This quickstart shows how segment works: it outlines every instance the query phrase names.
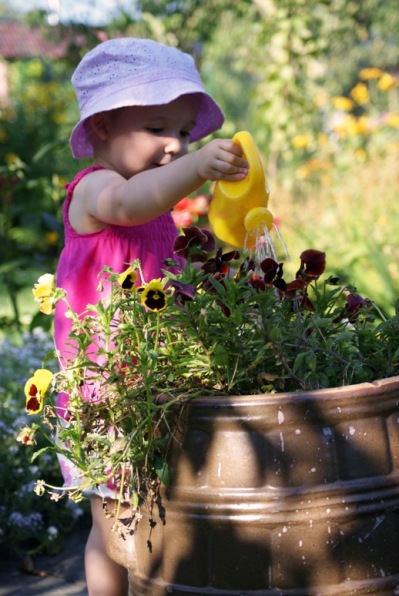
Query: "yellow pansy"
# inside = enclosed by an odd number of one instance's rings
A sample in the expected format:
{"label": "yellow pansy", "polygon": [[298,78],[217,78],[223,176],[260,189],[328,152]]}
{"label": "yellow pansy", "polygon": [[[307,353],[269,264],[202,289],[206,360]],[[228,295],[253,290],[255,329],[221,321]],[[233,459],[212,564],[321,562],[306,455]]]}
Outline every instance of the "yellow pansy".
{"label": "yellow pansy", "polygon": [[137,283],[138,277],[137,271],[131,267],[128,268],[118,276],[118,282],[121,287],[124,291],[128,292],[133,290]]}
{"label": "yellow pansy", "polygon": [[32,290],[35,300],[39,305],[39,310],[45,314],[51,314],[54,306],[54,275],[47,273],[38,278],[38,282],[34,286]]}
{"label": "yellow pansy", "polygon": [[44,399],[52,379],[53,375],[48,369],[38,369],[30,379],[25,383],[24,391],[26,398],[26,404],[25,409],[28,414],[34,414],[39,413],[43,409]]}
{"label": "yellow pansy", "polygon": [[167,295],[165,291],[164,287],[160,279],[154,279],[145,286],[138,288],[138,290],[141,294],[141,303],[148,309],[154,312],[158,312],[164,310],[167,305]]}

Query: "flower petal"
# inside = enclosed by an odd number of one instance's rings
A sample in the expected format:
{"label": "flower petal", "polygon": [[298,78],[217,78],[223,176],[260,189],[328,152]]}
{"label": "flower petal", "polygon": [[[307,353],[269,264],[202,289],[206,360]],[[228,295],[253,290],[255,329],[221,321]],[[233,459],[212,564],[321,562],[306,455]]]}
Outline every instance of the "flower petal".
{"label": "flower petal", "polygon": [[156,279],[148,283],[144,288],[140,287],[140,292],[141,294],[140,299],[142,304],[149,310],[154,312],[158,312],[164,310],[167,305],[167,295],[161,281]]}
{"label": "flower petal", "polygon": [[190,258],[193,261],[204,261],[204,252],[212,252],[215,247],[215,241],[212,233],[208,230],[200,228],[196,226],[190,226],[182,229],[183,234],[177,237],[174,244],[174,253],[186,259]]}
{"label": "flower petal", "polygon": [[136,270],[131,267],[129,267],[118,276],[118,282],[121,287],[124,291],[128,292],[132,291],[136,284],[138,280],[138,275]]}
{"label": "flower petal", "polygon": [[52,295],[54,291],[54,275],[50,274],[45,274],[38,278],[37,283],[33,286],[32,292],[35,298],[41,298]]}
{"label": "flower petal", "polygon": [[313,249],[308,249],[300,254],[301,265],[295,277],[302,277],[306,278],[309,277],[317,279],[321,275],[324,273],[326,265],[326,253]]}
{"label": "flower petal", "polygon": [[46,369],[38,369],[30,379],[25,384],[24,391],[26,398],[26,404],[25,409],[28,414],[35,414],[40,412],[43,408],[44,398],[53,377],[53,373]]}

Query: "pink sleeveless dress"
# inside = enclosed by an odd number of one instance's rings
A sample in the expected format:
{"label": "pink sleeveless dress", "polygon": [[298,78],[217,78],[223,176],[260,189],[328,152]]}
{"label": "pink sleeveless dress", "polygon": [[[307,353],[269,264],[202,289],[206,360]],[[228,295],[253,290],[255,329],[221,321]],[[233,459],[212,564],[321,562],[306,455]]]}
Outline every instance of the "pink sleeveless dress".
{"label": "pink sleeveless dress", "polygon": [[[164,214],[152,221],[143,225],[133,226],[110,226],[100,231],[89,234],[79,234],[71,226],[68,213],[74,190],[82,178],[89,173],[101,168],[94,166],[79,172],[71,184],[66,185],[67,193],[63,208],[63,216],[65,232],[65,245],[60,256],[56,277],[56,285],[67,291],[67,299],[74,312],[79,314],[84,312],[88,304],[95,304],[107,295],[106,283],[102,294],[98,292],[100,273],[106,265],[121,274],[134,259],[140,259],[146,282],[163,276],[161,269],[166,258],[174,257],[173,246],[177,234],[177,230],[170,212]],[[54,324],[54,338],[56,347],[60,354],[61,363],[74,357],[74,347],[68,339],[72,322],[65,315],[67,308],[63,300],[56,305]],[[61,458],[61,468],[66,484],[70,483],[74,474],[69,461]],[[62,417],[69,398],[64,392],[57,397],[57,409]]]}

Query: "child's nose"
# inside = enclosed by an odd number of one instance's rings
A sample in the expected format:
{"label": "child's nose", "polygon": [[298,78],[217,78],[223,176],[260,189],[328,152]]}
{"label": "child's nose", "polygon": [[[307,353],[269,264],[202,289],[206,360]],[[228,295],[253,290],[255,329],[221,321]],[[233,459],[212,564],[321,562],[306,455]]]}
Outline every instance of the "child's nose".
{"label": "child's nose", "polygon": [[179,134],[170,134],[166,140],[165,149],[165,153],[170,154],[177,154],[181,152],[183,147],[183,144]]}

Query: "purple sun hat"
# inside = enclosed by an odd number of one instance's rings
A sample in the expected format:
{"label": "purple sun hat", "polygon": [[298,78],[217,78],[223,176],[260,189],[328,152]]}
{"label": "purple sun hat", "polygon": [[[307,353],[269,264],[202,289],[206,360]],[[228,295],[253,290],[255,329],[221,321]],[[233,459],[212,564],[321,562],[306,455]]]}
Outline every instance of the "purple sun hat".
{"label": "purple sun hat", "polygon": [[94,114],[121,107],[134,106],[146,106],[167,104],[181,96],[194,94],[201,97],[201,101],[195,125],[190,135],[190,142],[196,141],[219,129],[224,121],[223,111],[204,89],[193,59],[189,54],[184,53],[176,48],[147,39],[131,38],[119,38],[103,42],[87,53],[77,67],[72,77],[72,82],[74,86],[80,109],[80,120],[73,130],[70,139],[71,152],[75,158],[93,157],[93,148],[87,133],[86,120]]}

